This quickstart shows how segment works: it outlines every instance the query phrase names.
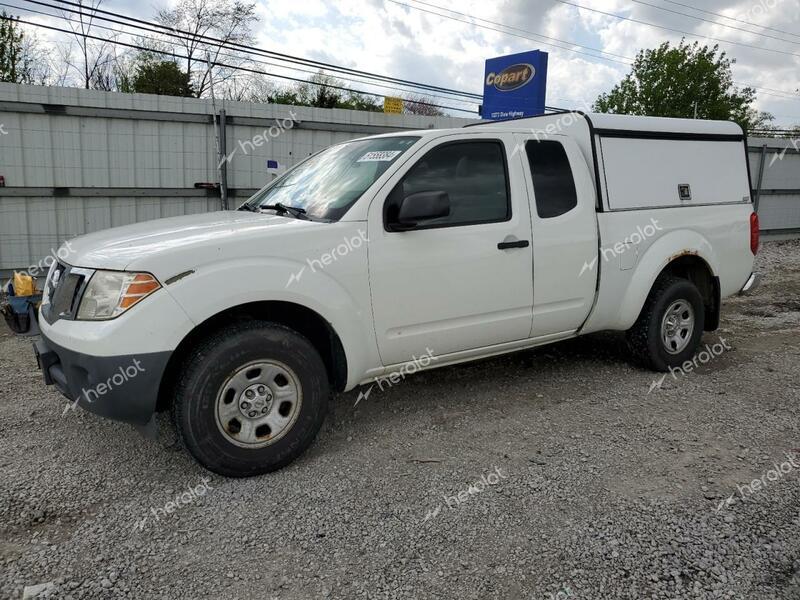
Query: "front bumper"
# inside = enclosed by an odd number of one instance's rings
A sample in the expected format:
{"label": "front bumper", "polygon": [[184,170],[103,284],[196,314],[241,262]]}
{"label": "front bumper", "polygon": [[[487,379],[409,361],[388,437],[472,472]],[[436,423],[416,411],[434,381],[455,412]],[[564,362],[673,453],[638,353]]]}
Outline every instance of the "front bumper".
{"label": "front bumper", "polygon": [[761,278],[760,274],[756,273],[751,273],[748,279],[742,288],[739,292],[739,295],[747,295],[751,293],[759,286]]}
{"label": "front bumper", "polygon": [[167,352],[103,357],[92,356],[64,348],[54,343],[43,334],[41,339],[33,344],[38,366],[42,370],[45,384],[54,385],[73,405],[107,418],[132,424],[140,427],[149,424],[156,409],[159,387],[171,353]]}

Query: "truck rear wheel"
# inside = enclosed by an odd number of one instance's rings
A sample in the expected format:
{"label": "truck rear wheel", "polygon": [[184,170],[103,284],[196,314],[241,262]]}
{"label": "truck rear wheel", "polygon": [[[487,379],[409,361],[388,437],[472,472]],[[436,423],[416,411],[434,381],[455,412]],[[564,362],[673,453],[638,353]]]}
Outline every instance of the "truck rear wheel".
{"label": "truck rear wheel", "polygon": [[704,319],[705,311],[702,296],[694,284],[688,280],[668,275],[662,275],[656,281],[635,324],[627,333],[628,344],[634,359],[657,371],[665,371],[682,364],[693,357],[699,345],[704,327]]}
{"label": "truck rear wheel", "polygon": [[325,366],[318,352],[306,338],[291,329],[272,323],[255,321],[237,324],[211,336],[198,346],[186,362],[178,384],[173,410],[177,430],[189,452],[204,466],[215,473],[232,477],[253,476],[276,470],[289,464],[310,446],[324,421],[330,392]]}

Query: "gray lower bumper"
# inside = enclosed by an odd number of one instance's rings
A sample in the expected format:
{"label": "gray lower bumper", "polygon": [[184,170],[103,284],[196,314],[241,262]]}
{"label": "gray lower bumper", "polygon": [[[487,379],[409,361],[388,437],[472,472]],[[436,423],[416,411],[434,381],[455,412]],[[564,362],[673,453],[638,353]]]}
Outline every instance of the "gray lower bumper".
{"label": "gray lower bumper", "polygon": [[107,357],[95,357],[69,350],[58,346],[43,336],[33,344],[35,353],[46,384],[55,386],[73,405],[107,418],[132,424],[140,427],[149,424],[156,409],[159,387],[171,353],[167,352]]}
{"label": "gray lower bumper", "polygon": [[747,281],[739,292],[739,295],[746,295],[750,293],[758,287],[760,283],[761,276],[757,273],[751,273]]}

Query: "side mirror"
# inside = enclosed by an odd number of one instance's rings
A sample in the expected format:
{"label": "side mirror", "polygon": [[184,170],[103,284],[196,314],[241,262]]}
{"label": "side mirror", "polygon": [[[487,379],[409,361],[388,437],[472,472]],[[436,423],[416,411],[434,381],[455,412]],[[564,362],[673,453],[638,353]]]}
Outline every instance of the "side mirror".
{"label": "side mirror", "polygon": [[412,229],[422,222],[450,215],[450,205],[448,193],[444,191],[425,191],[408,195],[401,201],[396,220],[388,224],[391,231],[402,231]]}

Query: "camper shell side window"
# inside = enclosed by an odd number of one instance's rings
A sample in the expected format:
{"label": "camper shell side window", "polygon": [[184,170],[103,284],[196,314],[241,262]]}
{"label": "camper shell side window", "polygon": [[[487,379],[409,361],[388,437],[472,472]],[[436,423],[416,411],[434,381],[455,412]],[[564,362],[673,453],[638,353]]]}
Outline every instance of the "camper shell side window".
{"label": "camper shell side window", "polygon": [[576,188],[572,171],[565,149],[560,142],[549,140],[531,140],[526,143],[526,152],[533,183],[537,215],[542,219],[558,217],[574,209],[578,202]]}

